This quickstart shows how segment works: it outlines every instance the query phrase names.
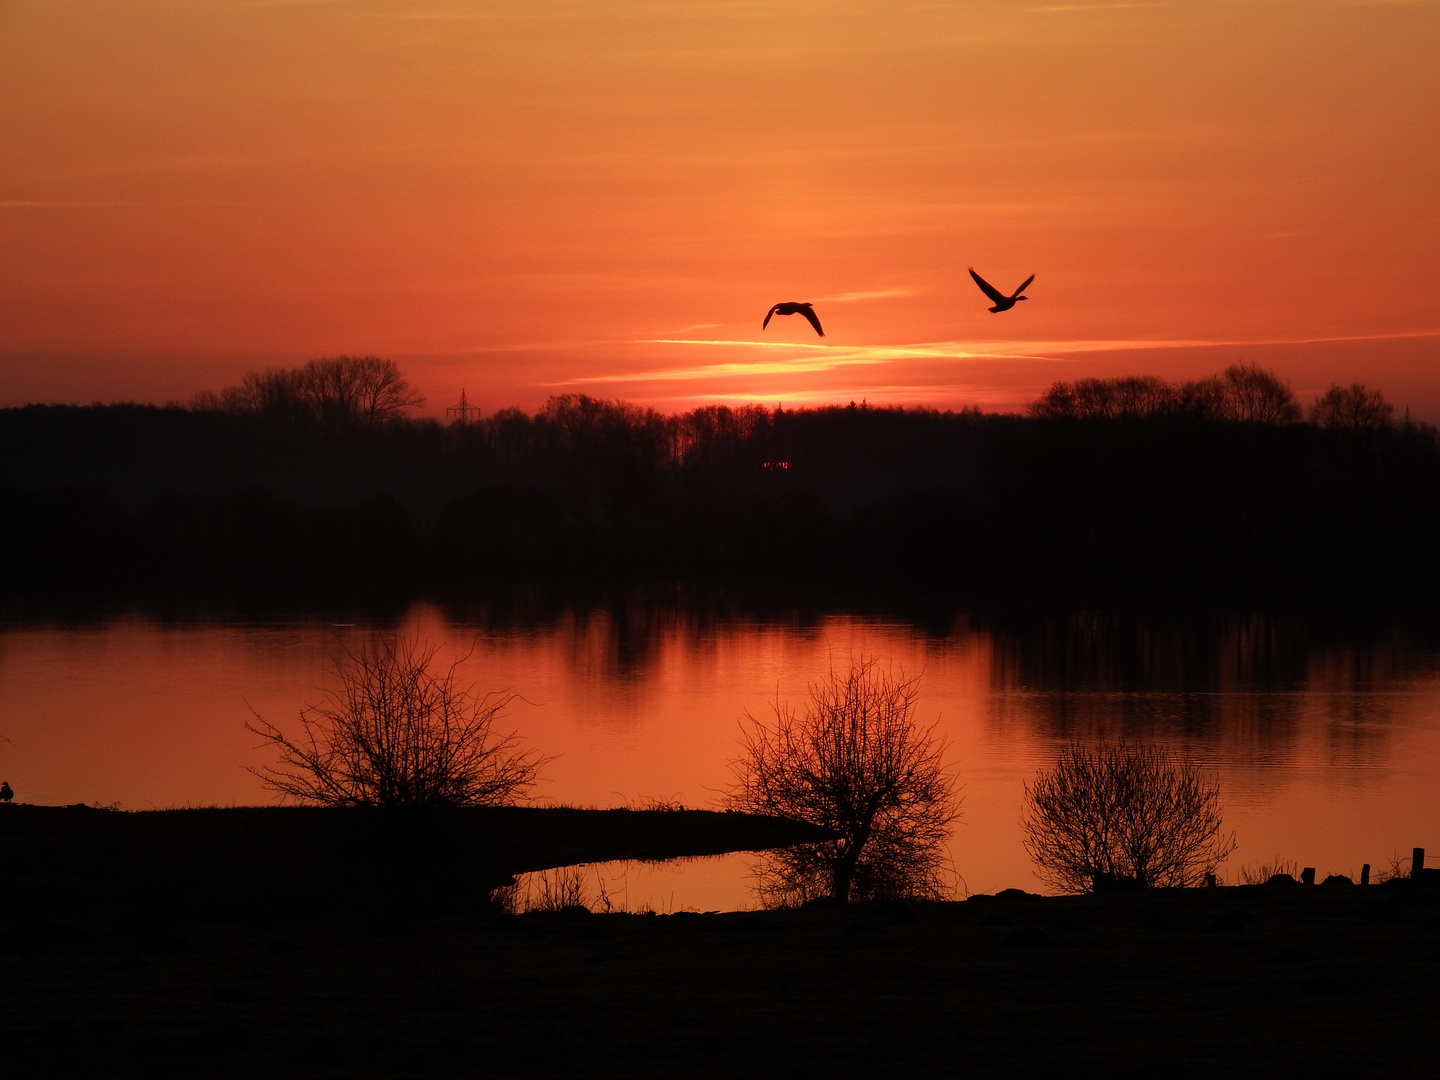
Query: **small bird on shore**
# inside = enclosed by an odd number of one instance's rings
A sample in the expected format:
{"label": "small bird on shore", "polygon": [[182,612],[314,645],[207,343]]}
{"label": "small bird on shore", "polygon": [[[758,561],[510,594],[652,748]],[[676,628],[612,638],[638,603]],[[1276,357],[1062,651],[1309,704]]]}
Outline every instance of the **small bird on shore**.
{"label": "small bird on shore", "polygon": [[982,291],[996,305],[988,309],[993,313],[998,313],[1012,308],[1017,301],[1029,299],[1022,294],[1035,278],[1034,273],[1028,278],[1009,296],[1005,296],[981,277],[972,267],[969,271],[970,275]]}
{"label": "small bird on shore", "polygon": [[14,795],[13,790],[7,780],[0,783],[0,800],[8,803],[13,799]]}
{"label": "small bird on shore", "polygon": [[801,314],[809,321],[819,336],[824,336],[824,332],[810,302],[787,302],[775,304],[770,310],[762,323],[762,330],[764,330],[771,318],[776,314],[785,315]]}

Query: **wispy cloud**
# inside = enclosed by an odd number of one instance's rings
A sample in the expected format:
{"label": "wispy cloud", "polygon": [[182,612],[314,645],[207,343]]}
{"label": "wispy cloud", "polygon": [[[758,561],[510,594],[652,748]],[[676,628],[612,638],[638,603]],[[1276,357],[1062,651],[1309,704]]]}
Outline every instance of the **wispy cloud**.
{"label": "wispy cloud", "polygon": [[1280,341],[1226,342],[1219,344],[1314,344],[1334,342],[1371,341],[1418,339],[1433,337],[1440,337],[1440,328],[1423,330],[1392,332],[1377,334],[1347,335],[1279,340]]}
{"label": "wispy cloud", "polygon": [[1191,348],[1230,343],[1195,339],[1074,339],[1068,340],[1005,341],[976,343],[950,342],[934,343],[928,347],[944,352],[951,349],[976,355],[1027,358],[1052,358],[1057,355],[1087,352],[1144,350],[1175,348]]}
{"label": "wispy cloud", "polygon": [[630,344],[667,344],[709,346],[742,347],[761,349],[807,349],[828,350],[836,347],[823,344],[792,343],[786,342],[764,342],[744,340],[735,340],[693,339],[683,338],[681,339],[636,339]]}
{"label": "wispy cloud", "polygon": [[1117,0],[1117,2],[1085,3],[1070,3],[1034,6],[1028,10],[1049,13],[1065,13],[1110,10],[1143,9],[1153,9],[1174,6],[1161,0],[1149,0],[1149,2],[1125,2],[1125,0]]}
{"label": "wispy cloud", "polygon": [[[813,343],[683,339],[640,339],[629,344],[690,346],[705,350],[744,350],[760,356],[656,369],[614,371],[541,384],[550,387],[608,384],[641,384],[816,373],[845,368],[883,368],[889,365],[918,363],[930,367],[987,361],[1058,362],[1072,354],[1226,347],[1296,345],[1338,342],[1440,337],[1440,329],[1378,334],[1255,340],[1167,339],[1095,339],[975,342],[952,341],[870,346],[847,346]],[[882,384],[887,391],[899,388],[890,384]],[[727,399],[734,394],[717,394]]]}
{"label": "wispy cloud", "polygon": [[674,368],[655,371],[621,373],[582,377],[540,385],[551,387],[619,383],[686,381],[744,376],[819,372],[843,367],[886,363],[886,358],[858,356],[808,359],[803,358],[780,361],[723,362],[687,368]]}
{"label": "wispy cloud", "polygon": [[690,366],[592,375],[543,384],[547,386],[569,386],[611,383],[650,383],[821,372],[843,368],[886,365],[905,360],[956,361],[970,359],[1051,359],[1043,356],[1022,357],[1012,353],[985,352],[933,346],[865,346],[851,347],[798,343],[738,341],[698,341],[691,339],[646,339],[635,344],[664,344],[743,348],[770,354],[781,352],[789,354],[779,358],[727,360]]}
{"label": "wispy cloud", "polygon": [[1367,334],[1296,337],[1213,339],[1092,339],[972,343],[950,342],[933,343],[925,347],[939,349],[982,350],[984,355],[1057,354],[1062,355],[1071,353],[1255,346],[1253,347],[1317,344],[1337,342],[1419,339],[1440,336],[1440,328]]}
{"label": "wispy cloud", "polygon": [[848,292],[826,297],[822,297],[813,302],[820,303],[843,303],[914,295],[914,291],[909,289],[892,289],[888,290],[860,291]]}
{"label": "wispy cloud", "polygon": [[148,204],[134,200],[0,200],[0,207],[17,208],[55,208],[138,206]]}

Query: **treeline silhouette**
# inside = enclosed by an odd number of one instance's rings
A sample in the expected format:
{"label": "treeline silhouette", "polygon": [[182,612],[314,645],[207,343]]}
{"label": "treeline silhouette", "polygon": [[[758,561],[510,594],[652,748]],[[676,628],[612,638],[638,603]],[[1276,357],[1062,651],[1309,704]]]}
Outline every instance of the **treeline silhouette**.
{"label": "treeline silhouette", "polygon": [[[1241,365],[1198,385],[1132,378],[1056,384],[1025,416],[850,406],[792,410],[711,406],[676,415],[576,395],[554,397],[534,416],[512,408],[466,424],[403,417],[417,397],[391,362],[344,358],[248,377],[241,386],[179,406],[31,406],[0,411],[0,588],[9,597],[197,597],[257,605],[339,604],[425,596],[451,600],[526,585],[568,587],[686,583],[829,601],[908,595],[961,600],[1290,596],[1319,603],[1354,597],[1425,599],[1440,585],[1440,442],[1431,426],[1393,422],[1388,404],[1363,386],[1331,388],[1304,423],[1290,393],[1271,373]],[[379,394],[353,388],[366,371]]]}
{"label": "treeline silhouette", "polygon": [[[1029,415],[1050,419],[1117,419],[1127,417],[1188,417],[1201,420],[1267,424],[1293,423],[1301,419],[1302,410],[1288,386],[1273,373],[1256,365],[1234,364],[1220,374],[1176,384],[1155,376],[1136,376],[1108,379],[1093,378],[1054,384],[1041,399],[1031,405]],[[1385,427],[1393,421],[1394,409],[1379,392],[1358,383],[1332,386],[1309,408],[1309,422],[1330,429],[1370,430]]]}

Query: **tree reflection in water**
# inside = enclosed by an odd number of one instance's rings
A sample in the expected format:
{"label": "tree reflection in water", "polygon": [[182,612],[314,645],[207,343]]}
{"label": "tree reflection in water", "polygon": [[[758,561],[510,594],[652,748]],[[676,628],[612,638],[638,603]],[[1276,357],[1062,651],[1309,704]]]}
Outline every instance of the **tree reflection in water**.
{"label": "tree reflection in water", "polygon": [[[524,695],[507,722],[530,744],[556,755],[535,793],[543,801],[610,807],[648,798],[713,808],[729,782],[743,715],[762,715],[775,698],[798,700],[834,657],[877,655],[922,678],[919,714],[936,719],[963,784],[965,812],[950,841],[950,858],[969,889],[1038,888],[1019,830],[1022,785],[1065,744],[1126,738],[1164,744],[1219,772],[1242,863],[1277,856],[1349,874],[1419,844],[1440,809],[1440,636],[1425,624],[1348,621],[1342,629],[1312,618],[1258,614],[935,613],[922,620],[877,613],[748,610],[671,593],[625,594],[612,604],[571,606],[544,597],[451,612],[420,604],[391,619],[288,617],[240,622],[133,615],[76,621],[13,621],[0,630],[0,704],[5,714],[6,776],[27,801],[151,807],[264,804],[271,798],[242,766],[269,762],[242,726],[253,714],[286,716],[325,685],[326,656],[377,631],[413,634],[471,658],[462,678]],[[732,907],[753,903],[742,857],[699,864],[638,887],[659,909]],[[686,875],[703,884],[687,895]]]}

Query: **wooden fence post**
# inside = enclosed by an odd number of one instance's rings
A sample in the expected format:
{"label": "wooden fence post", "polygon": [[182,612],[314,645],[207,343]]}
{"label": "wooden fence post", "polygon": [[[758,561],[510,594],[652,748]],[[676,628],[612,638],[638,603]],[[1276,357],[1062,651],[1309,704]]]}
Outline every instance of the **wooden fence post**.
{"label": "wooden fence post", "polygon": [[1302,869],[1302,884],[1307,885],[1314,885],[1316,871],[1314,867],[1306,867]]}
{"label": "wooden fence post", "polygon": [[1370,876],[1370,864],[1366,863],[1361,866],[1360,885],[1368,885]]}
{"label": "wooden fence post", "polygon": [[1418,880],[1424,867],[1425,852],[1425,848],[1415,847],[1412,853],[1412,863],[1411,878]]}

